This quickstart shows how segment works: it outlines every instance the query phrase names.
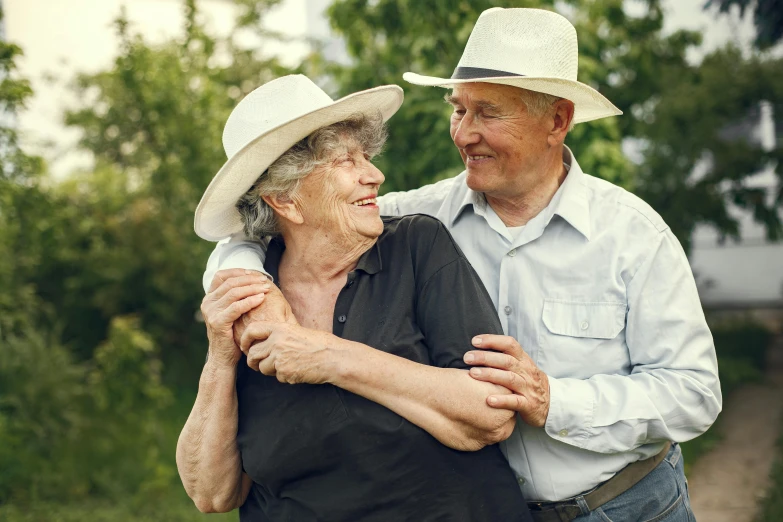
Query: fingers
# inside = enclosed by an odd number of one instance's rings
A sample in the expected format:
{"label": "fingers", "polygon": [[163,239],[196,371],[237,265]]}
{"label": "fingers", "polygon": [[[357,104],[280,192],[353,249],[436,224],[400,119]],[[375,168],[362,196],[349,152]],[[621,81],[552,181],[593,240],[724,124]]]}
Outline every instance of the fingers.
{"label": "fingers", "polygon": [[231,325],[245,313],[259,305],[264,301],[264,294],[260,293],[250,292],[252,294],[231,303],[219,316],[220,324],[226,324]]}
{"label": "fingers", "polygon": [[530,408],[530,401],[524,395],[511,394],[507,395],[492,395],[487,398],[487,404],[492,408],[511,410],[521,413],[527,412]]}
{"label": "fingers", "polygon": [[274,330],[276,324],[260,321],[256,321],[247,325],[240,340],[240,349],[247,354],[251,346],[260,341],[262,342],[268,339]]}
{"label": "fingers", "polygon": [[217,302],[234,289],[250,285],[259,285],[264,287],[264,292],[268,292],[271,284],[264,276],[259,273],[254,273],[247,275],[243,275],[227,279],[218,287],[205,296],[204,301],[208,301]]}
{"label": "fingers", "polygon": [[472,339],[473,346],[478,347],[484,350],[493,350],[508,354],[520,360],[525,354],[518,342],[512,337],[503,335],[481,334]]}
{"label": "fingers", "polygon": [[[256,371],[260,371],[266,375],[274,375],[274,360],[275,356],[271,352],[271,343],[263,342],[255,343],[245,352],[247,357],[247,365],[252,369]],[[269,373],[270,369],[269,370],[271,364],[271,373]]]}
{"label": "fingers", "polygon": [[227,269],[218,271],[213,278],[209,290],[209,294],[219,287],[226,281],[231,278],[240,277],[246,275],[250,275],[261,274],[266,280],[266,277],[260,272],[253,270],[242,269],[236,268],[238,269]]}
{"label": "fingers", "polygon": [[527,390],[529,384],[525,378],[514,372],[483,367],[475,367],[470,369],[469,373],[474,379],[502,386],[515,393],[522,393]]}
{"label": "fingers", "polygon": [[506,370],[511,370],[515,368],[519,361],[514,357],[508,354],[482,350],[467,351],[463,358],[465,363],[472,365],[486,366]]}
{"label": "fingers", "polygon": [[267,292],[265,290],[267,287],[262,282],[257,284],[249,284],[232,288],[231,288],[219,299],[214,304],[217,310],[221,310],[226,309],[233,303],[249,296],[258,294],[263,295]]}

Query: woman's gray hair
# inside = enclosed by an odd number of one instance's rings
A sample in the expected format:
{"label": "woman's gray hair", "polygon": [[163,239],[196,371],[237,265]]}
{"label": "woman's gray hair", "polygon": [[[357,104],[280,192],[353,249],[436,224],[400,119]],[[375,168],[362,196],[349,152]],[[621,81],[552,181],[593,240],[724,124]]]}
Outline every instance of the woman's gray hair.
{"label": "woman's gray hair", "polygon": [[372,157],[380,153],[386,141],[387,134],[382,115],[379,112],[373,115],[357,114],[337,123],[319,129],[297,143],[282,155],[263,172],[253,185],[237,202],[236,207],[242,218],[245,236],[257,239],[280,232],[278,218],[273,209],[263,200],[261,196],[293,197],[302,179],[308,175],[318,166],[330,162],[346,140],[352,140],[359,144],[364,153]]}

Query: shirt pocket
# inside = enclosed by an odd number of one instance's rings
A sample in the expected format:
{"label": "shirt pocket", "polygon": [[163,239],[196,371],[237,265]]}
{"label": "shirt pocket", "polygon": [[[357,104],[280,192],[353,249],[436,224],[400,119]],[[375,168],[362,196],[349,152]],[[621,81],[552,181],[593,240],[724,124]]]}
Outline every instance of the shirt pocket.
{"label": "shirt pocket", "polygon": [[625,303],[611,302],[596,302],[568,301],[556,299],[545,299],[544,302],[542,318],[547,330],[553,334],[574,337],[604,339],[614,339],[624,328],[626,307]]}
{"label": "shirt pocket", "polygon": [[543,304],[542,320],[544,327],[540,332],[539,339],[540,350],[537,359],[541,368],[554,377],[588,378],[596,373],[615,373],[629,364],[624,332],[626,304],[620,302],[580,301],[546,298]]}

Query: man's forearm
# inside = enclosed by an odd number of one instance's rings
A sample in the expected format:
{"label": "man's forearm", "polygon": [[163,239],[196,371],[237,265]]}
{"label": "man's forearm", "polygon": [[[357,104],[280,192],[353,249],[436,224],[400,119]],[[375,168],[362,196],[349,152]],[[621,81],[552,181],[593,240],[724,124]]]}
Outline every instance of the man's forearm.
{"label": "man's forearm", "polygon": [[243,477],[240,456],[236,442],[238,419],[238,409],[235,385],[236,367],[225,367],[208,361],[202,372],[198,394],[193,408],[179,438],[176,457],[178,470],[187,493],[201,512],[224,512],[233,510],[242,504],[247,495],[249,480]]}
{"label": "man's forearm", "polygon": [[491,408],[485,403],[488,395],[510,393],[503,387],[473,380],[465,370],[429,366],[377,350],[362,344],[348,341],[338,357],[336,375],[330,383],[385,406],[428,432],[442,443],[452,448],[465,451],[476,451],[487,445],[506,439],[514,429],[515,412]]}

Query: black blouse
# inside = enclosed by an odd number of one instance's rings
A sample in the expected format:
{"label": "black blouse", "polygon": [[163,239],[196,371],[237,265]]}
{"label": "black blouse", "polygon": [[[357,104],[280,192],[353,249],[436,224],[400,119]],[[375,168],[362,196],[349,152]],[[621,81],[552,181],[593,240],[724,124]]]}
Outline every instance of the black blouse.
{"label": "black blouse", "polygon": [[[530,515],[514,476],[497,445],[474,452],[463,452],[447,448],[422,429],[383,406],[331,385],[285,384],[248,368],[244,356],[239,365],[237,384],[239,411],[238,441],[244,470],[253,480],[252,489],[239,514],[242,522],[467,521],[475,522],[530,521]],[[463,354],[471,349],[470,338],[479,333],[503,333],[487,290],[443,225],[432,217],[418,216],[384,218],[384,231],[374,246],[362,256],[336,301],[332,333],[423,364],[464,369]],[[265,267],[276,280],[284,245],[280,239],[270,242]]]}

